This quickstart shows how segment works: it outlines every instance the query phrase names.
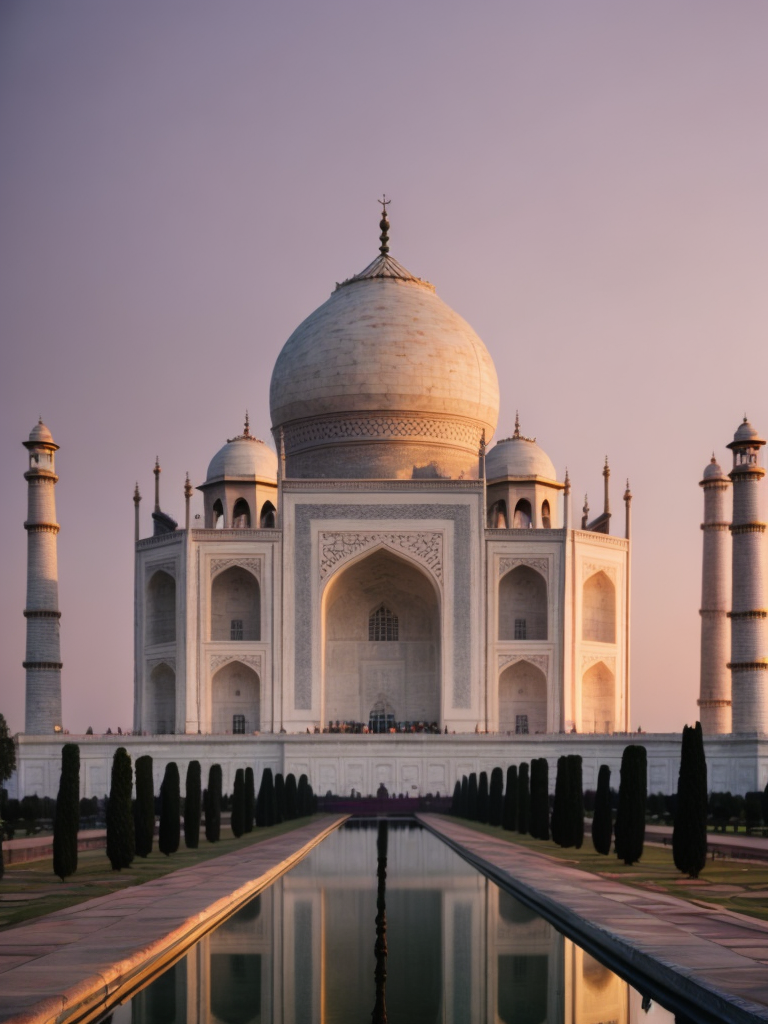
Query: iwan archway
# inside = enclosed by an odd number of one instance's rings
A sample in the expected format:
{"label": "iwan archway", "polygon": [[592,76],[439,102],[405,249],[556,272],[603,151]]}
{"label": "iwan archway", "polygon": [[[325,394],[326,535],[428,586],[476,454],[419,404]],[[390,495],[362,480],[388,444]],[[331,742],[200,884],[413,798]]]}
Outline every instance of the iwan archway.
{"label": "iwan archway", "polygon": [[431,578],[415,564],[383,547],[341,569],[328,584],[323,601],[323,633],[324,663],[323,722],[359,722],[383,730],[404,722],[441,722],[441,656],[439,595]]}

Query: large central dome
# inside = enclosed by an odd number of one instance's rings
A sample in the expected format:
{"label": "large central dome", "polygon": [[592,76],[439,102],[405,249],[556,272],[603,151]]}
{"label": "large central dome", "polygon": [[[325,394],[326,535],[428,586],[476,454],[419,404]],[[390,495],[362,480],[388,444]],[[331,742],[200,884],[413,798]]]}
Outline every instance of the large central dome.
{"label": "large central dome", "polygon": [[287,477],[397,479],[422,478],[475,478],[478,474],[478,452],[483,434],[487,443],[495,431],[500,403],[496,369],[484,344],[469,324],[437,296],[433,286],[415,277],[388,255],[384,236],[381,255],[362,272],[337,287],[330,298],[301,323],[282,348],[273,372],[270,391],[271,418],[276,439],[283,427]]}

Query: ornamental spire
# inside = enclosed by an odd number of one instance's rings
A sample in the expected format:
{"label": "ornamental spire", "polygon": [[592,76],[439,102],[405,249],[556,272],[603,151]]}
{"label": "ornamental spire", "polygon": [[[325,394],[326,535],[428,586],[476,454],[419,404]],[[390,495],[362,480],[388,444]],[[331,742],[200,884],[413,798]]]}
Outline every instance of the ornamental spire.
{"label": "ornamental spire", "polygon": [[390,204],[391,200],[386,200],[386,194],[383,194],[382,200],[377,200],[382,206],[382,217],[379,225],[381,230],[380,241],[380,252],[382,256],[386,256],[389,252],[389,224],[386,207]]}
{"label": "ornamental spire", "polygon": [[515,422],[515,426],[513,436],[513,438],[520,438],[520,430],[519,413],[517,409],[516,411]]}
{"label": "ornamental spire", "polygon": [[247,409],[245,415],[244,427],[243,436],[246,437],[250,436],[249,423],[249,414]]}

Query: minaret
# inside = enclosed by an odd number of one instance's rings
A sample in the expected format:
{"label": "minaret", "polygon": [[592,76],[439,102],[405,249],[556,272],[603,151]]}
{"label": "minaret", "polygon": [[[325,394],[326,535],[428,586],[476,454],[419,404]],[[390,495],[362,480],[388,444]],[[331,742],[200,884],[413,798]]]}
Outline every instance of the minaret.
{"label": "minaret", "polygon": [[768,630],[763,562],[766,524],[759,520],[761,492],[758,487],[765,472],[759,465],[759,450],[765,443],[745,417],[728,447],[733,451],[734,462],[730,477],[733,483],[732,564],[731,659],[728,666],[732,673],[732,728],[734,733],[768,732]]}
{"label": "minaret", "polygon": [[28,485],[28,517],[24,525],[27,532],[27,594],[24,615],[26,619],[26,658],[25,733],[35,735],[62,731],[60,636],[60,614],[58,603],[57,538],[59,527],[56,521],[54,488],[58,478],[55,472],[54,454],[58,449],[49,430],[40,420],[23,444],[29,450],[29,468],[25,475]]}
{"label": "minaret", "polygon": [[700,691],[698,702],[703,732],[708,735],[731,733],[731,676],[728,666],[730,642],[730,628],[727,616],[731,603],[731,587],[730,540],[728,534],[730,519],[728,507],[730,482],[713,455],[700,483],[704,491],[703,553],[702,574]]}
{"label": "minaret", "polygon": [[566,466],[563,495],[563,528],[567,531],[570,527],[570,495],[571,487],[568,469]]}

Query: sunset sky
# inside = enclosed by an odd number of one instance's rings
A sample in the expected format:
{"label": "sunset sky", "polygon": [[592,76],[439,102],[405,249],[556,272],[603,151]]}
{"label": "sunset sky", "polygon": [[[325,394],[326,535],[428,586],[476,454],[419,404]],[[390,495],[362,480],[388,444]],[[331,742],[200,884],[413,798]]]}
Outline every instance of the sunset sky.
{"label": "sunset sky", "polygon": [[182,520],[184,472],[198,485],[214,452],[239,431],[247,407],[255,434],[269,440],[268,387],[274,359],[296,325],[377,253],[380,193],[390,195],[391,253],[469,321],[486,343],[498,370],[503,405],[496,438],[510,435],[516,417],[574,483],[574,526],[587,491],[594,514],[601,509],[603,458],[611,464],[615,532],[623,531],[622,491],[629,476],[633,494],[632,726],[652,731],[678,730],[697,714],[702,493],[697,484],[713,450],[728,469],[727,444],[745,412],[764,437],[768,430],[768,4],[763,0],[504,0],[499,3],[216,0],[4,0],[0,6],[0,449],[1,467],[0,708],[14,730],[23,729],[26,459],[21,443],[41,414],[61,448],[57,460],[64,725],[73,732],[131,727],[133,694],[133,489],[137,479],[143,494],[142,534],[150,534],[154,458],[161,457],[163,508]]}

